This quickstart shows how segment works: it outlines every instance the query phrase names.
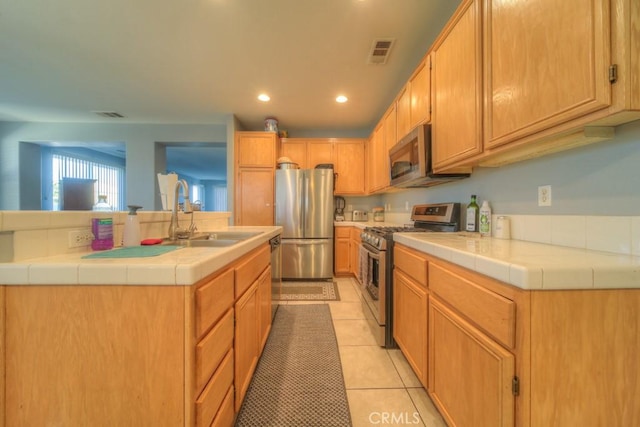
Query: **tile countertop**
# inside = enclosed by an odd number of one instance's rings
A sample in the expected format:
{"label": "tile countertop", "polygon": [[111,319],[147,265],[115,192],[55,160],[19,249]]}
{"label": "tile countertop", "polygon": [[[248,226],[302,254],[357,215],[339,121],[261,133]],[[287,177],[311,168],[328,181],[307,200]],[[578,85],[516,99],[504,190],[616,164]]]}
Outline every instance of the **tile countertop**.
{"label": "tile countertop", "polygon": [[504,240],[460,232],[462,233],[394,233],[394,241],[501,281],[523,289],[540,290],[640,288],[640,257],[516,240]]}
{"label": "tile countertop", "polygon": [[219,248],[185,247],[158,256],[139,258],[119,258],[81,259],[92,251],[33,259],[9,263],[0,263],[0,285],[187,285],[191,285],[235,260],[281,233],[282,227],[276,226],[246,227],[229,227],[224,230],[258,231],[263,232],[234,246]]}

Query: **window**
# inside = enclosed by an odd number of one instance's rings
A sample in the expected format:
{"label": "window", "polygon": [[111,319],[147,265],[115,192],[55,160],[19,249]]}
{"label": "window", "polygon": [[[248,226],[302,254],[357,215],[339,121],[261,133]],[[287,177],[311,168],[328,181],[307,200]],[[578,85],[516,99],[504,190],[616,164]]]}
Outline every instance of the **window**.
{"label": "window", "polygon": [[213,190],[213,199],[214,197],[213,206],[213,211],[227,211],[227,186],[215,186]]}
{"label": "window", "polygon": [[82,156],[54,150],[52,153],[52,166],[53,210],[60,210],[61,206],[60,193],[60,186],[63,179],[65,178],[88,179],[95,180],[94,195],[94,203],[98,202],[98,195],[107,195],[107,202],[111,205],[114,210],[122,211],[125,210],[125,202],[124,198],[125,190],[125,167],[122,165],[113,164],[82,158]]}

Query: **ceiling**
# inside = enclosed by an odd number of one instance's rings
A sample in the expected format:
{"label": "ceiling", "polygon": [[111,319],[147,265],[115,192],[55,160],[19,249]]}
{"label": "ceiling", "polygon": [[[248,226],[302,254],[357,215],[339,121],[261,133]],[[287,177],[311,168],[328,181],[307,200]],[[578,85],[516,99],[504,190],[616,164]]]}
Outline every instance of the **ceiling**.
{"label": "ceiling", "polygon": [[[295,137],[296,131],[309,130],[340,136],[340,132],[367,132],[372,129],[443,27],[459,2],[450,0],[96,0],[3,0],[0,4],[0,121],[159,123],[224,123],[229,114],[234,114],[246,130],[262,130],[265,117],[276,116],[282,128]],[[373,42],[382,37],[396,40],[385,65],[373,65],[366,62]],[[102,118],[93,111],[116,111],[125,118]],[[270,103],[259,103],[256,98],[261,91],[271,95]],[[336,104],[337,94],[345,94],[350,100],[344,104]]]}

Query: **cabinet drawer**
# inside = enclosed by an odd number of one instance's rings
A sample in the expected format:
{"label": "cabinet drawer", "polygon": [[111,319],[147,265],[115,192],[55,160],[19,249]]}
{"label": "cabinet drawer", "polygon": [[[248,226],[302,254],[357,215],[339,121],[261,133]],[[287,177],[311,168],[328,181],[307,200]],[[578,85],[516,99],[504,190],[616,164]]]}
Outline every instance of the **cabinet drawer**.
{"label": "cabinet drawer", "polygon": [[449,304],[487,333],[504,345],[510,348],[515,348],[515,316],[516,306],[515,302],[491,291],[445,269],[437,264],[431,263],[429,270],[429,289],[444,301]]}
{"label": "cabinet drawer", "polygon": [[234,271],[230,269],[209,282],[197,288],[195,292],[196,320],[196,336],[199,340],[211,327],[234,303]]}
{"label": "cabinet drawer", "polygon": [[350,238],[350,228],[352,227],[335,227],[335,238]]}
{"label": "cabinet drawer", "polygon": [[200,393],[224,356],[232,346],[234,333],[234,310],[230,309],[224,317],[218,323],[196,346],[196,396]]}
{"label": "cabinet drawer", "polygon": [[428,269],[427,264],[427,260],[416,252],[402,246],[396,245],[394,248],[394,268],[399,268],[406,274],[423,286],[427,287],[427,273]]}
{"label": "cabinet drawer", "polygon": [[232,385],[228,391],[222,403],[219,411],[210,427],[230,427],[233,425],[234,417],[234,409],[233,405],[234,401],[234,390]]}
{"label": "cabinet drawer", "polygon": [[210,426],[226,395],[228,390],[232,386],[234,369],[233,368],[233,350],[230,350],[201,394],[196,401],[196,426]]}
{"label": "cabinet drawer", "polygon": [[236,279],[235,290],[235,297],[238,298],[246,291],[252,283],[254,283],[270,262],[270,246],[266,244],[261,248],[260,248],[243,258],[235,268]]}

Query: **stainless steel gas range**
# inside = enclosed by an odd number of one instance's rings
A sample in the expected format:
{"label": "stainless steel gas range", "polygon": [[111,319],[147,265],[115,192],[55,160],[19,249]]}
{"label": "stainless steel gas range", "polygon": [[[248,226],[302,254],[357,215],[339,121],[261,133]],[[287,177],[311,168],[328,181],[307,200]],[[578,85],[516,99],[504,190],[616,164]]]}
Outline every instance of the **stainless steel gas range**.
{"label": "stainless steel gas range", "polygon": [[460,223],[460,203],[443,203],[441,204],[431,204],[415,205],[412,210],[411,218],[413,225],[393,227],[367,227],[361,234],[362,244],[360,251],[360,261],[359,278],[362,288],[364,310],[379,345],[389,348],[398,347],[393,338],[393,233],[400,232],[454,232],[459,231]]}

